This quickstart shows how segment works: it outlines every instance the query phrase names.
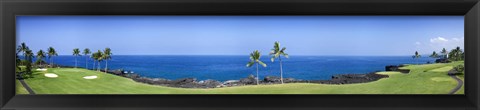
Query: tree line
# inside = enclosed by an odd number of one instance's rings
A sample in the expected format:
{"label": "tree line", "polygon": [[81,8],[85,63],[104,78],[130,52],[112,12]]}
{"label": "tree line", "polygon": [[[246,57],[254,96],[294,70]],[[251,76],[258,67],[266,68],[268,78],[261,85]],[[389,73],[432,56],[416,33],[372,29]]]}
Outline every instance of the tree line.
{"label": "tree line", "polygon": [[[442,59],[446,61],[460,61],[464,60],[465,56],[465,52],[459,47],[457,45],[457,47],[453,49],[449,52],[444,48],[440,51],[440,53],[439,55],[436,51],[432,51],[434,52],[428,57],[434,58],[438,58]],[[421,55],[417,52],[419,51],[415,51],[415,53],[412,57],[413,59],[417,59],[421,57]]]}
{"label": "tree line", "polygon": [[[37,67],[43,68],[48,67],[52,68],[55,67],[53,58],[58,55],[55,49],[52,47],[47,48],[47,51],[43,51],[41,48],[35,55],[32,51],[24,42],[19,45],[18,45],[16,53],[16,73],[21,73],[22,72],[26,74],[19,74],[23,77],[31,77],[33,73],[32,69],[34,65]],[[91,58],[94,60],[92,70],[95,70],[95,66],[97,67],[96,71],[100,71],[100,66],[102,61],[105,61],[105,72],[107,72],[108,68],[108,60],[110,60],[112,55],[111,50],[110,48],[105,48],[103,51],[99,50],[95,53],[91,53],[90,49],[86,48],[81,52],[79,48],[75,48],[72,55],[75,57],[75,66],[73,67],[77,68],[77,57],[82,56],[80,53],[81,53],[85,56],[85,68],[89,69],[88,68],[88,59]],[[19,58],[19,57],[20,52],[23,56],[23,60]],[[46,57],[48,59],[50,64],[46,65],[44,65],[48,63],[45,60]],[[22,68],[19,66],[25,66],[25,70],[22,71]],[[36,60],[34,63],[33,60],[36,56]],[[91,57],[88,56],[92,54]]]}

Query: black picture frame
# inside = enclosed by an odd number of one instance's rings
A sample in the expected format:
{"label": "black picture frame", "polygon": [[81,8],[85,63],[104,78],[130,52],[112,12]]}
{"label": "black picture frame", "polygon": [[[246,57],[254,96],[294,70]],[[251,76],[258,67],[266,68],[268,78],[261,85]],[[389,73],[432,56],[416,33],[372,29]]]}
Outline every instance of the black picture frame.
{"label": "black picture frame", "polygon": [[[479,73],[480,22],[480,5],[478,0],[0,0],[1,19],[0,32],[0,106],[2,110],[42,109],[49,110],[80,109],[132,109],[137,110],[141,109],[196,110],[224,109],[239,110],[263,110],[267,109],[284,110],[288,109],[311,110],[323,109],[340,110],[382,110],[386,109],[397,110],[480,110],[479,83]],[[16,15],[301,15],[435,15],[465,15],[465,49],[466,53],[465,68],[465,95],[15,95],[15,78],[14,74],[15,52],[15,19]]]}

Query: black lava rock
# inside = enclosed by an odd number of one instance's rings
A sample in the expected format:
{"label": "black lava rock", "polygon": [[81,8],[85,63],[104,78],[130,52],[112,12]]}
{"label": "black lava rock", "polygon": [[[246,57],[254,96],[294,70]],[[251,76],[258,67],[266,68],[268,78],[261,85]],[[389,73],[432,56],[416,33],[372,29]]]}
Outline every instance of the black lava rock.
{"label": "black lava rock", "polygon": [[393,65],[387,65],[389,66],[385,66],[385,71],[397,71],[399,68],[399,66]]}
{"label": "black lava rock", "polygon": [[442,58],[440,59],[436,59],[435,62],[438,63],[449,63],[452,62],[447,59],[443,58]]}
{"label": "black lava rock", "polygon": [[276,76],[266,76],[263,81],[269,83],[281,83],[281,78]]}
{"label": "black lava rock", "polygon": [[316,80],[308,81],[312,83],[330,84],[346,84],[361,83],[370,82],[378,80],[382,78],[388,78],[388,75],[384,75],[373,73],[370,73],[366,74],[346,74],[334,75],[331,80]]}

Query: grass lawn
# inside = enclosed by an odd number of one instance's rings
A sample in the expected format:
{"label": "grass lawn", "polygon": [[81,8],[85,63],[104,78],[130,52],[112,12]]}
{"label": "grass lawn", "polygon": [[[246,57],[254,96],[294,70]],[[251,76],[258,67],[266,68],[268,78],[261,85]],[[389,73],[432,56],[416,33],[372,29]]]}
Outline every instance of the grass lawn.
{"label": "grass lawn", "polygon": [[[464,84],[464,85],[462,85],[461,89],[456,92],[455,94],[464,94],[464,90],[466,90],[464,88],[465,82]],[[464,82],[466,81],[464,79],[464,73],[461,75],[458,75],[456,76]]]}
{"label": "grass lawn", "polygon": [[30,94],[28,92],[18,80],[16,80],[16,93],[19,94]]}
{"label": "grass lawn", "polygon": [[[379,74],[387,74],[391,77],[381,79],[375,82],[355,84],[335,85],[304,83],[294,83],[270,85],[257,85],[207,89],[177,88],[158,86],[139,83],[127,78],[84,69],[64,68],[50,68],[46,71],[41,72],[37,70],[34,74],[34,78],[25,79],[29,86],[38,94],[446,94],[456,86],[457,82],[447,75],[447,71],[456,65],[463,64],[463,62],[453,62],[455,63],[441,64],[411,65],[402,68],[411,69],[410,74],[404,74],[397,72],[379,72]],[[45,73],[54,73],[59,76],[56,78],[49,78],[44,76]],[[84,79],[83,76],[97,75],[98,79]]]}

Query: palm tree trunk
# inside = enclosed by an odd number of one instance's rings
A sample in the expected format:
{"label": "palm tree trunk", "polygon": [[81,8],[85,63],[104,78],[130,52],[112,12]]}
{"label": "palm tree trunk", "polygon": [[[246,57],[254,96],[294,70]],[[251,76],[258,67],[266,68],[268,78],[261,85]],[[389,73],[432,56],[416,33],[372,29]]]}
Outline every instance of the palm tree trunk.
{"label": "palm tree trunk", "polygon": [[75,68],[77,68],[77,56],[75,56]]}
{"label": "palm tree trunk", "polygon": [[259,85],[259,79],[258,70],[259,66],[258,68],[258,62],[256,65],[256,72],[257,76],[256,81],[257,79],[257,85]]}
{"label": "palm tree trunk", "polygon": [[282,61],[280,56],[279,58],[280,66],[280,70],[281,76],[280,74],[281,84],[285,83],[283,81],[283,74]]}
{"label": "palm tree trunk", "polygon": [[25,60],[27,60],[27,57],[25,53],[23,55]]}
{"label": "palm tree trunk", "polygon": [[86,64],[85,68],[88,69],[88,57],[89,56],[85,55],[86,57],[86,61],[85,66]]}
{"label": "palm tree trunk", "polygon": [[107,73],[108,61],[109,60],[104,60],[106,61],[105,72],[106,73]]}
{"label": "palm tree trunk", "polygon": [[50,65],[52,69],[53,67],[53,58],[52,56],[50,60],[51,60],[50,64],[51,63]]}
{"label": "palm tree trunk", "polygon": [[100,71],[100,61],[98,61],[98,64],[97,71]]}

